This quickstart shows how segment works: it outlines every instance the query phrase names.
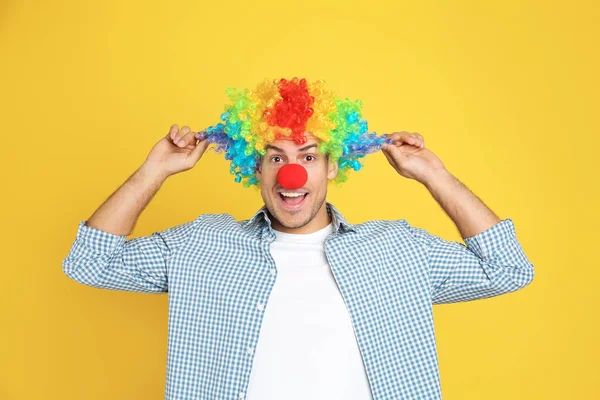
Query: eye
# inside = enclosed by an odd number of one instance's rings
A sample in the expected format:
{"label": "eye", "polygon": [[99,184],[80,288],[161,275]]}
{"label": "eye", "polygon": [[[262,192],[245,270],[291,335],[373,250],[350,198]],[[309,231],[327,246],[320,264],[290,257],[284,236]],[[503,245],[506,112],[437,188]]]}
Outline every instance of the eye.
{"label": "eye", "polygon": [[282,158],[279,156],[274,156],[269,159],[272,161],[274,160],[272,159],[278,158]]}
{"label": "eye", "polygon": [[305,157],[312,157],[314,161],[315,157],[314,155],[308,155]]}

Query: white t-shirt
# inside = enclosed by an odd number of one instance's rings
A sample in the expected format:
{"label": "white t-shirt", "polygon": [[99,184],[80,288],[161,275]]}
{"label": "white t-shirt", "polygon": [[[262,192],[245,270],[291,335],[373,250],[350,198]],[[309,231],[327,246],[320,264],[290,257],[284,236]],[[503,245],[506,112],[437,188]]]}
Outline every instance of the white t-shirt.
{"label": "white t-shirt", "polygon": [[261,329],[254,356],[246,399],[251,400],[338,400],[363,400],[372,399],[371,391],[348,311],[327,260],[324,249],[324,240],[334,230],[331,224],[321,230],[308,234],[292,234],[276,231],[276,241],[271,244],[271,252],[278,270],[276,281],[265,308]]}

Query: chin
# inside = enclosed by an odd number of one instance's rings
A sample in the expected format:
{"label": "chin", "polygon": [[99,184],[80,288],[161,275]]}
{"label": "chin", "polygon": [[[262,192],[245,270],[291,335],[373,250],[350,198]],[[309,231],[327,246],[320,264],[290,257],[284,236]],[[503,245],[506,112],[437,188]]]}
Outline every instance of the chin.
{"label": "chin", "polygon": [[[273,214],[281,225],[287,228],[298,228],[307,224],[311,219],[311,212],[313,204],[312,199],[305,198],[298,206],[289,206],[285,204],[281,198],[277,196],[272,204],[270,208],[271,214]],[[309,193],[307,197],[312,196]]]}

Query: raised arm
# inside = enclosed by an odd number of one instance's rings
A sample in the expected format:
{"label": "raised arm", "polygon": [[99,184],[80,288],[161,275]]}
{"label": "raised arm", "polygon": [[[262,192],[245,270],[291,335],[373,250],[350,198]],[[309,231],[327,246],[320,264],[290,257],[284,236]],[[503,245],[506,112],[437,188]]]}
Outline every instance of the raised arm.
{"label": "raised arm", "polygon": [[202,156],[208,144],[205,139],[196,145],[195,133],[185,126],[180,131],[178,125],[173,125],[168,134],[155,145],[140,168],[98,208],[88,220],[86,225],[117,235],[123,235],[128,236],[132,232],[136,222],[142,212],[167,178],[172,175],[192,168]]}
{"label": "raised arm", "polygon": [[404,220],[399,221],[427,253],[428,268],[431,284],[432,302],[436,304],[466,301],[495,296],[517,290],[532,282],[534,275],[533,265],[526,257],[521,245],[517,239],[513,221],[509,218],[502,220],[463,184],[447,171],[440,159],[428,149],[424,148],[424,141],[421,135],[407,132],[393,135],[397,144],[384,147],[384,153],[390,163],[402,176],[417,180],[425,186],[455,224],[466,244],[447,241],[420,228],[414,227]]}
{"label": "raised arm", "polygon": [[173,125],[168,134],[155,145],[140,168],[133,173],[93,214],[89,219],[80,221],[74,242],[67,257],[63,260],[62,269],[67,276],[79,282],[93,287],[142,292],[167,292],[167,262],[193,232],[196,220],[145,236],[127,240],[142,212],[167,178],[172,175],[192,168],[204,153],[208,144],[206,139],[197,144],[194,132],[185,126],[180,130],[177,125]]}

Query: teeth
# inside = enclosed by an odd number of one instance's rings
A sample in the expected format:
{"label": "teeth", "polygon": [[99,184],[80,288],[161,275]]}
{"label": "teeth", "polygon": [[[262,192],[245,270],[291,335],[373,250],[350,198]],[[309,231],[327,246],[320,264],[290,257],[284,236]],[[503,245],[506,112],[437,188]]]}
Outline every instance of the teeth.
{"label": "teeth", "polygon": [[306,193],[291,193],[281,192],[281,194],[287,197],[297,197],[302,196]]}

